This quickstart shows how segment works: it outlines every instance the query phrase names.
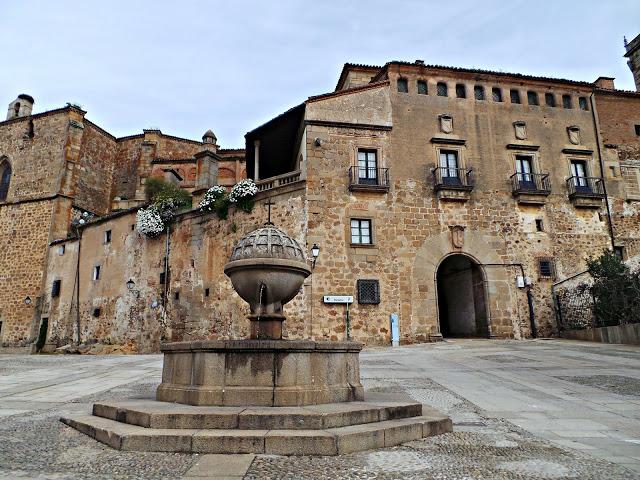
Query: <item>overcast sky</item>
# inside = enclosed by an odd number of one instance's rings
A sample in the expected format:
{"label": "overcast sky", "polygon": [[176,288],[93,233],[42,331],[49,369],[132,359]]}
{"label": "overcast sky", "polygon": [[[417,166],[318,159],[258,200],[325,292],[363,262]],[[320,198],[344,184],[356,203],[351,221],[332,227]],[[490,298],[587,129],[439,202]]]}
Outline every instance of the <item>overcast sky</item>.
{"label": "overcast sky", "polygon": [[591,81],[601,75],[615,77],[617,88],[634,90],[633,79],[624,59],[623,34],[630,40],[640,33],[640,0],[578,1],[393,1],[326,1],[225,1],[168,0],[138,1],[0,0],[0,44],[2,48],[0,72],[0,104],[6,105],[22,92],[35,97],[35,113],[77,102],[88,112],[87,117],[116,136],[130,135],[155,126],[165,133],[199,140],[208,127],[213,129],[222,148],[244,147],[244,133],[310,96],[333,90],[344,62],[382,65],[387,61],[424,59],[427,63],[478,68]]}

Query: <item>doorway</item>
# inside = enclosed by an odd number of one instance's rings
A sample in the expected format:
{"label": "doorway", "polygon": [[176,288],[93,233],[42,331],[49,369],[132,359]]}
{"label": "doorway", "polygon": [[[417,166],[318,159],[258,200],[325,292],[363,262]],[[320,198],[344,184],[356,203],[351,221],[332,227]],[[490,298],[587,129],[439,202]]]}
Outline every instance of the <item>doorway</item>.
{"label": "doorway", "polygon": [[489,332],[486,306],[484,274],[480,266],[468,256],[460,254],[456,254],[447,257],[442,261],[437,271],[438,313],[441,334],[445,337],[489,337]]}

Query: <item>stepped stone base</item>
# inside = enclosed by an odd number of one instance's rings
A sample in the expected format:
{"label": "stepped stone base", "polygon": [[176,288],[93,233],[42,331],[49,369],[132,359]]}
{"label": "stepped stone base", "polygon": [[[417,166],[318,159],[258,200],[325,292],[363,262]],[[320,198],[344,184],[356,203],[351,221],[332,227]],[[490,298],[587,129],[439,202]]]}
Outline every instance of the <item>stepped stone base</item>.
{"label": "stepped stone base", "polygon": [[226,454],[253,453],[289,455],[334,455],[398,445],[405,442],[452,431],[452,420],[436,411],[415,403],[381,401],[367,402],[336,403],[303,407],[204,407],[180,405],[148,400],[133,400],[120,402],[94,404],[93,415],[80,415],[62,418],[62,422],[118,450],[196,453],[221,453]]}

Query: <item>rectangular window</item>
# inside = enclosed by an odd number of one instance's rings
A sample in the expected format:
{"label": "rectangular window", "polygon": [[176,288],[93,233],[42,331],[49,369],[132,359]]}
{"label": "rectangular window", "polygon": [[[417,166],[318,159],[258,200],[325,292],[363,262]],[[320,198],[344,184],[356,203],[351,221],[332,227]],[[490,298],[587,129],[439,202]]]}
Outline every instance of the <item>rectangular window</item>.
{"label": "rectangular window", "polygon": [[532,175],[533,171],[533,158],[528,155],[516,155],[516,170],[519,186],[522,189],[536,190],[536,186]]}
{"label": "rectangular window", "polygon": [[640,136],[640,125],[635,125],[635,131],[636,135]]}
{"label": "rectangular window", "polygon": [[180,293],[179,291],[175,291],[174,294],[174,298],[175,300],[179,300],[180,298]]}
{"label": "rectangular window", "polygon": [[484,87],[479,85],[475,85],[477,86],[474,86],[474,98],[477,100],[485,100],[485,96]]}
{"label": "rectangular window", "polygon": [[588,105],[587,98],[585,97],[579,97],[579,108],[582,110],[587,111],[588,109]]}
{"label": "rectangular window", "polygon": [[460,184],[458,165],[458,152],[454,150],[440,150],[440,175],[442,183],[446,185],[456,185]]}
{"label": "rectangular window", "polygon": [[53,281],[51,295],[52,298],[57,297],[59,297],[60,293],[61,285],[61,280],[58,279]]}
{"label": "rectangular window", "polygon": [[111,230],[108,230],[104,232],[104,243],[110,243],[111,241]]}
{"label": "rectangular window", "polygon": [[418,94],[427,95],[428,93],[428,86],[426,81],[422,80],[418,80],[417,83],[417,90]]}
{"label": "rectangular window", "polygon": [[92,279],[95,281],[100,279],[101,267],[99,266],[94,266],[93,270],[93,274]]}
{"label": "rectangular window", "polygon": [[438,82],[437,85],[437,94],[438,96],[447,97],[448,95],[448,88],[446,83],[442,82]]}
{"label": "rectangular window", "polygon": [[542,278],[553,278],[555,275],[555,271],[552,259],[539,259],[538,263],[539,271],[539,276]]}
{"label": "rectangular window", "polygon": [[545,94],[545,104],[550,107],[555,107],[556,105],[555,97],[553,93],[548,92],[546,93]]}
{"label": "rectangular window", "polygon": [[459,98],[466,98],[466,88],[464,84],[456,84],[456,97]]}
{"label": "rectangular window", "polygon": [[63,244],[58,247],[58,254],[60,255],[64,255],[66,250],[66,246]]}
{"label": "rectangular window", "polygon": [[373,185],[378,185],[377,150],[368,149],[358,149],[358,184]]}
{"label": "rectangular window", "polygon": [[541,232],[544,231],[543,219],[535,219],[536,230],[537,232]]}
{"label": "rectangular window", "polygon": [[587,193],[591,192],[591,188],[588,182],[588,176],[587,165],[586,161],[582,160],[571,160],[571,171],[576,192],[583,192]]}
{"label": "rectangular window", "polygon": [[407,79],[403,78],[399,78],[397,81],[397,91],[401,93],[408,93],[408,83]]}
{"label": "rectangular window", "polygon": [[512,104],[521,104],[520,93],[518,90],[512,89],[510,91],[510,100]]}
{"label": "rectangular window", "polygon": [[539,101],[537,92],[532,91],[528,91],[527,94],[528,104],[531,105],[535,105],[535,106],[539,105]]}
{"label": "rectangular window", "polygon": [[492,98],[494,102],[502,102],[503,100],[502,94],[502,90],[498,87],[493,87],[492,90]]}
{"label": "rectangular window", "polygon": [[209,297],[210,293],[210,289],[208,288],[206,288],[205,291],[205,295],[203,296],[208,297]]}
{"label": "rectangular window", "polygon": [[351,219],[350,227],[351,229],[351,244],[359,244],[368,245],[372,244],[371,225],[371,220],[367,219]]}
{"label": "rectangular window", "polygon": [[378,280],[357,280],[358,304],[380,304],[380,289]]}
{"label": "rectangular window", "polygon": [[563,108],[567,109],[571,109],[572,107],[572,100],[570,95],[564,94],[566,95],[562,95]]}
{"label": "rectangular window", "polygon": [[165,284],[166,278],[165,272],[161,272],[159,276],[159,283],[161,284]]}
{"label": "rectangular window", "polygon": [[618,258],[619,260],[624,261],[624,247],[622,246],[614,246],[613,251],[614,249],[614,253]]}

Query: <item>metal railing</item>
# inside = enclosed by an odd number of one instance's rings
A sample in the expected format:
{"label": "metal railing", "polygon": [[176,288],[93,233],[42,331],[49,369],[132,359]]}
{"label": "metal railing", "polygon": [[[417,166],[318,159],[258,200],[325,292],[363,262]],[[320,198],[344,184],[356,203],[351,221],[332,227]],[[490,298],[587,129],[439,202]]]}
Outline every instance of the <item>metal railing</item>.
{"label": "metal railing", "polygon": [[259,191],[263,191],[268,190],[282,186],[299,181],[301,176],[301,170],[295,170],[297,171],[290,172],[280,175],[256,181],[256,185]]}
{"label": "metal railing", "polygon": [[572,176],[566,180],[567,187],[570,197],[578,196],[587,197],[604,197],[604,190],[603,179],[598,177],[592,177]]}
{"label": "metal railing", "polygon": [[525,173],[515,172],[510,178],[512,185],[512,189],[513,193],[521,193],[542,194],[547,195],[551,193],[551,185],[548,173]]}
{"label": "metal railing", "polygon": [[389,176],[389,169],[385,168],[365,167],[353,166],[349,168],[349,187],[351,190],[356,189],[373,189],[388,190],[390,185]]}
{"label": "metal railing", "polygon": [[470,168],[462,168],[436,167],[431,170],[434,177],[436,191],[437,190],[445,189],[464,190],[472,190],[475,185],[475,180],[473,174],[473,170]]}

